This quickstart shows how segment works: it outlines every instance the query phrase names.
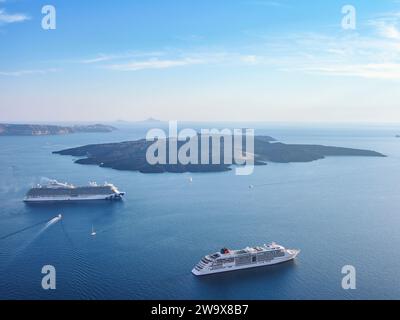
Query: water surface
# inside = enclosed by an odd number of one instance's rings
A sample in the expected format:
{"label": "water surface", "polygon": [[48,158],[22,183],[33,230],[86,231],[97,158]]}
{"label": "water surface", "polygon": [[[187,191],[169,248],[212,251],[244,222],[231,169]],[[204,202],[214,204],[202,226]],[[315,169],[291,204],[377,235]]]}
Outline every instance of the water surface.
{"label": "water surface", "polygon": [[[234,172],[187,174],[144,174],[73,164],[74,158],[50,154],[52,151],[93,143],[131,140],[144,137],[147,128],[125,124],[120,130],[110,134],[77,134],[65,136],[25,137],[0,137],[0,237],[30,226],[35,226],[0,241],[0,299],[294,299],[400,299],[400,281],[398,276],[400,268],[400,191],[400,140],[394,138],[396,127],[385,126],[311,127],[257,124],[256,134],[268,134],[284,142],[297,143],[312,143],[370,149],[387,154],[388,158],[332,157],[311,163],[289,164],[272,164],[256,168],[252,176],[235,176]],[[235,249],[266,243],[272,241],[303,250],[296,261],[281,265],[198,278],[189,272],[202,256],[226,246]],[[77,184],[112,182],[127,193],[124,201],[115,203],[67,204],[28,206],[21,201],[29,188],[45,177]],[[41,288],[41,267],[48,264],[55,265],[57,272],[57,290],[47,292]],[[357,290],[346,291],[341,288],[341,268],[349,263],[357,268]],[[45,227],[44,223],[61,212],[63,220]],[[92,224],[98,233],[96,237],[90,237]]]}

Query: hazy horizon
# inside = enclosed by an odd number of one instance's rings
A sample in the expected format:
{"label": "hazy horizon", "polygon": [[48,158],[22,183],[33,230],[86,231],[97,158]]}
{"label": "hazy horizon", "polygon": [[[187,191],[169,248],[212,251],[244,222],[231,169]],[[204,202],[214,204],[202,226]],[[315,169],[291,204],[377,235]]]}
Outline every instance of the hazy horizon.
{"label": "hazy horizon", "polygon": [[4,121],[0,119],[0,124],[43,125],[75,125],[83,124],[101,124],[118,126],[118,124],[122,125],[154,123],[155,128],[157,123],[167,124],[171,121],[177,121],[178,125],[193,124],[227,124],[225,125],[233,124],[255,124],[260,125],[283,126],[305,126],[303,127],[322,126],[341,127],[350,126],[357,126],[361,127],[366,126],[386,126],[384,127],[393,126],[400,126],[400,122],[389,121],[385,122],[355,121],[344,121],[340,122],[334,121],[279,121],[257,120],[235,120],[198,120],[154,119],[154,121],[149,121],[148,119],[128,120],[54,120],[30,121],[18,120]]}

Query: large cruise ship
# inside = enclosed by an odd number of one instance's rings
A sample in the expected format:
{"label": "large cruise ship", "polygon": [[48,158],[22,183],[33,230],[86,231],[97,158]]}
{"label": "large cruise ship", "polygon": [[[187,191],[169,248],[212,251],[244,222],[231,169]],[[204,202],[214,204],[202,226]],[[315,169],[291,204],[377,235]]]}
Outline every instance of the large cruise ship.
{"label": "large cruise ship", "polygon": [[220,252],[205,256],[194,268],[191,272],[195,275],[198,276],[224,272],[271,265],[286,262],[295,259],[298,254],[299,254],[300,250],[294,249],[285,249],[284,247],[273,242],[272,244],[255,247],[250,247],[240,250],[231,250],[224,248]]}
{"label": "large cruise ship", "polygon": [[32,203],[37,202],[72,201],[104,200],[120,200],[125,192],[121,192],[112,184],[97,185],[96,183],[90,183],[88,186],[76,187],[70,184],[64,183],[60,183],[52,179],[47,185],[38,185],[29,190],[25,197],[24,201]]}

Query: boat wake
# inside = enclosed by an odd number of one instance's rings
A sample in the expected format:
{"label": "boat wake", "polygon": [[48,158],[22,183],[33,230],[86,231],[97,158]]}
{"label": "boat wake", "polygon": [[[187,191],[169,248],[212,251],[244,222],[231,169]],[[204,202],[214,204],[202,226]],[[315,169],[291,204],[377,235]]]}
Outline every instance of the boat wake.
{"label": "boat wake", "polygon": [[41,221],[32,225],[21,229],[10,233],[1,237],[0,236],[0,240],[4,240],[11,237],[26,231],[30,229],[34,228],[45,223],[46,224],[42,230],[44,231],[46,229],[53,224],[61,220],[62,216],[60,215],[59,215],[49,220],[47,220]]}
{"label": "boat wake", "polygon": [[4,240],[11,237],[24,232],[28,230],[36,227],[40,225],[45,224],[38,232],[34,234],[32,238],[31,238],[14,251],[14,256],[10,257],[10,261],[3,266],[5,271],[15,260],[19,256],[38,238],[49,228],[53,225],[60,221],[62,217],[63,216],[59,215],[49,220],[42,221],[30,226],[24,228],[6,235],[0,238],[0,240]]}
{"label": "boat wake", "polygon": [[46,223],[44,227],[40,229],[26,245],[19,249],[21,250],[18,251],[22,251],[24,250],[38,238],[39,238],[40,235],[45,232],[48,228],[56,223],[61,220],[61,218],[55,217]]}

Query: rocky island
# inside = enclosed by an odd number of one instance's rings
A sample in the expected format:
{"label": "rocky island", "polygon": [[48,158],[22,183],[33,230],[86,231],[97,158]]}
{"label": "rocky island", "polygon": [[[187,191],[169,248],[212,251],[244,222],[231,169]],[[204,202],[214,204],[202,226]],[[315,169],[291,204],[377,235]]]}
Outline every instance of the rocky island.
{"label": "rocky island", "polygon": [[117,129],[115,127],[100,124],[88,125],[61,126],[56,125],[26,124],[0,124],[0,136],[31,136],[54,135],[62,135],[76,133],[98,133],[111,132]]}
{"label": "rocky island", "polygon": [[[231,165],[223,164],[224,146],[223,138],[221,139],[220,148],[220,164],[201,164],[200,159],[197,164],[184,164],[180,163],[174,164],[160,164],[150,165],[146,159],[146,154],[147,150],[154,142],[147,141],[143,139],[135,141],[130,141],[118,143],[112,143],[89,145],[53,152],[55,154],[79,157],[79,159],[74,162],[79,164],[94,165],[121,170],[139,171],[143,173],[184,172],[218,172],[231,170]],[[269,162],[283,163],[304,162],[309,162],[322,159],[328,156],[353,156],[376,157],[385,157],[385,155],[374,151],[348,148],[318,145],[294,144],[288,144],[276,142],[274,138],[266,136],[254,136],[254,165],[265,165]],[[178,141],[178,149],[187,142]],[[212,145],[210,142],[209,152],[211,160],[211,151]],[[169,139],[166,139],[167,145]]]}

